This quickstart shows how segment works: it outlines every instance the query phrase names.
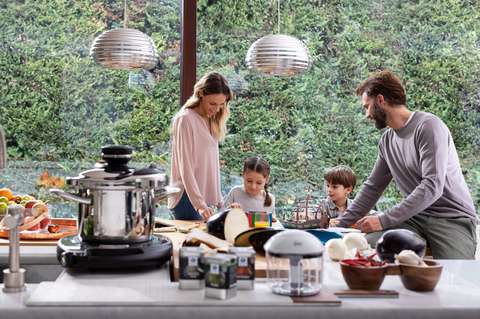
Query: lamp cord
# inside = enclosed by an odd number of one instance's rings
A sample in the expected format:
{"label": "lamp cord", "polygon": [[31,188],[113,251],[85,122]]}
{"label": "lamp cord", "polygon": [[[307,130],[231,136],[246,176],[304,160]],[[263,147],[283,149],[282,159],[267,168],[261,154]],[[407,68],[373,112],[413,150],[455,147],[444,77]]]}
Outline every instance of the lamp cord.
{"label": "lamp cord", "polygon": [[127,28],[127,22],[128,18],[127,11],[127,0],[124,0],[124,28]]}
{"label": "lamp cord", "polygon": [[280,18],[281,20],[280,11],[280,0],[277,0],[277,12],[278,24],[277,29],[278,27],[277,33],[280,34]]}

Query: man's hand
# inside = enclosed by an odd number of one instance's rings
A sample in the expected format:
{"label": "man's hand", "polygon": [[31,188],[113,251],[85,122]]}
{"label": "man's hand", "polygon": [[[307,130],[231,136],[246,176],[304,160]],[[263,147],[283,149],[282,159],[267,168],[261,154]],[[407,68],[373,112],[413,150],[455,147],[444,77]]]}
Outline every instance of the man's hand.
{"label": "man's hand", "polygon": [[213,213],[213,209],[212,209],[208,207],[204,208],[200,208],[198,211],[199,213],[206,222],[210,216],[211,217]]}
{"label": "man's hand", "polygon": [[378,216],[366,216],[357,221],[356,225],[362,232],[366,233],[375,232],[383,230],[380,220]]}

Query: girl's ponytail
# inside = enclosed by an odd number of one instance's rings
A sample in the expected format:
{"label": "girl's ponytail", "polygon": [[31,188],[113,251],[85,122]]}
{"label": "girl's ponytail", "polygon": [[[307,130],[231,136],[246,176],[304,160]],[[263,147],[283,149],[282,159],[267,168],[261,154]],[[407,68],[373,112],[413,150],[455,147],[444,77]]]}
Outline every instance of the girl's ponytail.
{"label": "girl's ponytail", "polygon": [[264,188],[265,190],[265,197],[264,206],[267,207],[271,206],[272,202],[272,199],[268,192],[268,183],[266,183]]}

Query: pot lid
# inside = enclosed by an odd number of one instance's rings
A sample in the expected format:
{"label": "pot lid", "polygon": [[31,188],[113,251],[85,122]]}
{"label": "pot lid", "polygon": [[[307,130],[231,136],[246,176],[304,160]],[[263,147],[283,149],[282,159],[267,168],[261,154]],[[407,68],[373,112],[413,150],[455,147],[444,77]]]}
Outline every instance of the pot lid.
{"label": "pot lid", "polygon": [[305,231],[299,230],[285,230],[274,235],[264,244],[265,251],[269,254],[283,257],[294,256],[298,256],[308,258],[322,256],[324,248],[319,239],[313,235]]}

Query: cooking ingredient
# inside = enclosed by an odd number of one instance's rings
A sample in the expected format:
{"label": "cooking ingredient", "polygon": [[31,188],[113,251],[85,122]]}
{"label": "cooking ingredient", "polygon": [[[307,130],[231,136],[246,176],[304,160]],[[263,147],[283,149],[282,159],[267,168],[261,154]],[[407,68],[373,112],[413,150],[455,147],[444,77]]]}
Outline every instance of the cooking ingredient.
{"label": "cooking ingredient", "polygon": [[357,249],[360,250],[370,249],[370,247],[366,239],[362,234],[356,233],[348,233],[343,237],[343,241],[346,247],[349,251]]}
{"label": "cooking ingredient", "polygon": [[220,212],[219,212],[210,217],[207,222],[207,231],[208,233],[221,239],[225,239],[225,235],[224,231],[225,227],[225,220],[230,210],[225,210]]}
{"label": "cooking ingredient", "polygon": [[37,217],[45,213],[48,213],[48,208],[46,204],[40,201],[37,201],[32,207],[32,215],[33,217]]}
{"label": "cooking ingredient", "polygon": [[381,260],[384,260],[391,263],[395,262],[395,254],[399,254],[402,250],[411,250],[415,252],[418,256],[423,257],[425,253],[426,245],[425,241],[421,237],[415,233],[409,230],[405,229],[394,229],[385,232],[380,238],[377,243],[376,248],[377,253]]}
{"label": "cooking ingredient", "polygon": [[50,216],[45,217],[43,220],[41,220],[39,225],[40,229],[47,229],[47,228],[51,222],[51,220]]}
{"label": "cooking ingredient", "polygon": [[338,238],[337,239],[333,239],[329,240],[326,244],[326,250],[328,255],[331,260],[338,261],[345,259],[347,251],[347,247],[342,239]]}
{"label": "cooking ingredient", "polygon": [[13,197],[14,196],[12,191],[10,189],[6,188],[1,188],[0,191],[0,196],[6,197],[9,200],[11,200]]}
{"label": "cooking ingredient", "polygon": [[225,219],[224,228],[224,237],[229,243],[233,244],[237,235],[249,229],[249,224],[248,219],[246,215],[243,210],[238,208],[235,208],[230,210]]}
{"label": "cooking ingredient", "polygon": [[[35,231],[40,229],[40,220],[38,223],[34,223],[34,224],[23,230]],[[35,217],[32,216],[28,216],[24,218],[24,225],[29,225],[30,223],[34,222],[35,218]],[[28,227],[26,226],[23,228]]]}
{"label": "cooking ingredient", "polygon": [[204,274],[202,268],[201,262],[201,258],[204,252],[204,249],[200,247],[181,247],[179,254],[179,264],[180,280],[186,279],[187,280],[196,280],[204,278]]}
{"label": "cooking ingredient", "polygon": [[418,266],[422,266],[426,267],[427,266],[421,257],[418,256],[414,251],[410,250],[403,250],[397,255],[395,255],[395,260],[396,258],[397,263],[411,265]]}
{"label": "cooking ingredient", "polygon": [[376,256],[376,252],[367,257],[362,256],[358,251],[354,259],[345,259],[341,260],[341,262],[354,267],[380,267],[385,265],[387,263],[384,261],[378,261],[373,258]]}
{"label": "cooking ingredient", "polygon": [[38,201],[34,199],[30,200],[29,200],[25,202],[24,206],[26,209],[30,209],[36,204],[37,204]]}
{"label": "cooking ingredient", "polygon": [[208,234],[201,230],[197,229],[193,229],[186,237],[184,243],[185,246],[198,246],[203,243],[204,244],[211,248],[226,249],[232,245],[224,240],[222,240],[210,234]]}
{"label": "cooking ingredient", "polygon": [[255,251],[250,247],[231,247],[228,252],[231,254],[236,256],[237,260],[237,266],[236,275],[237,281],[251,281],[250,289],[253,289],[253,282],[255,279]]}
{"label": "cooking ingredient", "polygon": [[232,288],[236,286],[236,256],[228,254],[214,253],[216,254],[206,254],[202,260],[203,268],[205,275],[205,286],[209,288],[226,289]]}
{"label": "cooking ingredient", "polygon": [[2,216],[6,215],[8,208],[8,204],[3,202],[0,202],[0,216]]}
{"label": "cooking ingredient", "polygon": [[60,226],[59,226],[55,224],[49,224],[47,228],[49,233],[58,233],[60,229]]}

